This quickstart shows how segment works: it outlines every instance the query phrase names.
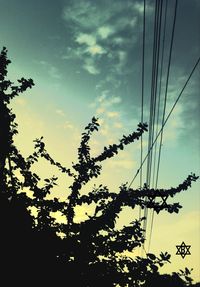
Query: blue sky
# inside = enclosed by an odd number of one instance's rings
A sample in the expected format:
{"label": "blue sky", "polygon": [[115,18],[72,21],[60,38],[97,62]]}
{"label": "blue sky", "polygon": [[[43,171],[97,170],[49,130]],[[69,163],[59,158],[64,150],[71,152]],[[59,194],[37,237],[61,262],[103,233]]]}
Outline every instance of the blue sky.
{"label": "blue sky", "polygon": [[[103,0],[59,1],[0,0],[0,46],[8,48],[12,63],[9,68],[10,78],[15,79],[23,76],[33,78],[36,85],[32,90],[14,101],[13,108],[17,113],[20,134],[15,141],[26,155],[33,150],[32,139],[43,135],[50,151],[58,160],[67,164],[76,159],[76,148],[80,139],[80,133],[94,115],[99,117],[101,125],[99,133],[93,137],[91,144],[94,152],[99,153],[104,145],[112,143],[119,139],[123,134],[127,134],[134,130],[140,120],[142,39],[143,1],[125,0]],[[159,182],[159,186],[169,187],[178,185],[191,172],[200,173],[200,126],[199,67],[198,67],[165,128]],[[155,229],[152,247],[152,251],[168,250],[173,254],[175,246],[184,240],[191,244],[193,253],[184,260],[173,256],[175,263],[169,266],[169,270],[188,265],[195,268],[194,275],[200,279],[197,269],[200,263],[200,238],[198,232],[200,224],[200,210],[199,181],[186,193],[179,195],[177,199],[184,207],[179,216],[165,215],[155,219]],[[167,112],[169,111],[185,82],[199,55],[200,31],[199,15],[200,2],[196,0],[183,0],[178,2],[178,7],[168,91]],[[136,143],[120,154],[118,158],[104,164],[104,173],[100,179],[115,190],[122,182],[130,182],[139,164],[140,143]],[[153,25],[155,1],[147,0],[145,64],[144,109],[144,120],[148,122],[150,93],[153,34]],[[174,6],[175,1],[168,1],[165,65],[165,76]],[[40,172],[44,174],[52,171],[44,167],[42,162]],[[122,213],[122,222],[128,216]],[[138,178],[133,186],[138,188]],[[147,145],[147,136],[143,143]],[[65,185],[61,179],[61,186]]]}

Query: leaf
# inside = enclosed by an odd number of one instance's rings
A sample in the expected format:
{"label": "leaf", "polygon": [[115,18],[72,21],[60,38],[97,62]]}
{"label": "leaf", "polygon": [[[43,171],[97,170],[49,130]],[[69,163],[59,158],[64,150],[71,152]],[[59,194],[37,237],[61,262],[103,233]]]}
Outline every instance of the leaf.
{"label": "leaf", "polygon": [[151,260],[155,260],[156,258],[156,256],[154,254],[150,253],[147,254],[147,255]]}
{"label": "leaf", "polygon": [[154,265],[151,266],[151,267],[154,272],[157,272],[158,270],[158,266]]}
{"label": "leaf", "polygon": [[190,271],[186,266],[185,270],[185,274],[188,275],[190,274]]}

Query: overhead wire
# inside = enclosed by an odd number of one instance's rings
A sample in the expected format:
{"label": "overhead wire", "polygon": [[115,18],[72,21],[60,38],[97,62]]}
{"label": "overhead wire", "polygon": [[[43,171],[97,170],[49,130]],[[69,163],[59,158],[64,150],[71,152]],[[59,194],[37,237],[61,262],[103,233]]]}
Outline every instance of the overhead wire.
{"label": "overhead wire", "polygon": [[[169,61],[168,60],[167,74],[165,90],[164,106],[162,120],[162,126],[165,120],[166,107],[168,92],[168,88],[169,78],[171,63],[172,51],[174,39],[174,35],[175,29],[177,10],[178,0],[176,0],[175,5],[175,10],[173,22],[172,35],[170,44]],[[160,140],[159,148],[158,165],[156,177],[156,186],[158,182],[158,177],[160,165],[161,153],[162,144],[163,140],[163,131],[162,129]]]}
{"label": "overhead wire", "polygon": [[[167,100],[168,92],[168,88],[170,71],[172,54],[174,39],[175,28],[177,11],[178,0],[176,0],[175,4],[173,21],[171,38],[170,42],[170,46],[168,63],[167,68],[166,83],[165,88],[164,103],[162,119],[162,124],[164,123],[165,117]],[[162,130],[160,138],[159,150],[158,159],[157,171],[156,178],[156,188],[157,186],[158,180],[158,176],[160,167],[161,151],[163,139],[163,130]],[[154,216],[154,212],[153,210],[152,214],[150,230],[149,246],[149,250],[150,248],[151,241],[153,226]]]}
{"label": "overhead wire", "polygon": [[[143,28],[142,53],[142,81],[141,85],[142,91],[141,90],[142,95],[141,100],[141,123],[143,123],[144,119],[144,77],[145,69],[144,71],[145,64],[144,66],[145,58],[145,41],[146,25],[145,21],[146,15],[146,0],[144,0],[143,5]],[[140,161],[142,164],[143,156],[143,136],[141,136],[141,148]],[[141,167],[140,174],[140,188],[142,188],[143,182],[143,170]],[[139,207],[139,218],[141,218],[141,207]]]}
{"label": "overhead wire", "polygon": [[[155,76],[156,52],[156,48],[157,34],[157,30],[158,12],[158,7],[159,3],[158,0],[156,0],[155,12],[154,21],[154,39],[153,44],[152,69],[151,89],[150,107],[149,126],[149,132],[148,145],[148,149],[151,145],[152,135],[153,122],[154,98],[154,88],[155,80]],[[149,172],[150,174],[151,152],[148,158],[147,165],[146,184],[149,185],[149,179],[150,177]]]}
{"label": "overhead wire", "polygon": [[[162,2],[164,1],[159,1],[157,0],[156,3],[155,9],[154,26],[154,31],[153,52],[152,71],[151,90],[150,111],[149,126],[149,130],[148,149],[151,146],[154,138],[154,137],[155,116],[157,97],[157,84],[158,72],[160,44],[160,32],[161,28],[162,10]],[[149,188],[151,184],[152,161],[153,151],[154,150],[152,150],[148,158],[147,164],[146,183],[147,187]],[[144,237],[146,234],[147,225],[148,217],[148,209],[145,205],[144,212],[144,216],[145,218],[143,223]]]}
{"label": "overhead wire", "polygon": [[[166,27],[166,18],[167,14],[168,0],[165,1],[164,14],[163,32],[162,37],[162,48],[160,64],[160,75],[159,79],[158,96],[157,110],[156,121],[156,135],[158,132],[159,120],[160,114],[160,110],[161,92],[161,86],[163,75],[163,64],[165,47],[165,43]],[[153,176],[152,185],[154,189],[157,189],[157,181],[155,184],[155,175],[156,167],[157,149],[157,141],[156,141],[154,149],[154,153],[153,170]],[[149,240],[148,251],[149,253],[151,243],[153,227],[154,219],[154,215],[155,213],[153,209],[151,215],[150,231]]]}
{"label": "overhead wire", "polygon": [[[150,146],[152,143],[154,138],[155,126],[156,107],[157,103],[157,92],[158,72],[159,65],[160,45],[160,33],[161,29],[162,11],[162,5],[163,1],[159,1],[160,6],[158,8],[158,17],[156,25],[156,30],[155,49],[154,62],[153,69],[152,88],[152,101],[153,99],[152,106],[152,122],[151,133]],[[150,169],[149,174],[149,183],[147,184],[151,185],[151,173],[152,165],[153,151],[152,151],[150,159],[150,163],[149,165]]]}
{"label": "overhead wire", "polygon": [[[175,28],[177,13],[178,0],[175,1],[174,14],[171,37],[166,80],[164,98],[164,103],[160,131],[159,127],[161,95],[161,84],[163,76],[163,69],[166,32],[166,24],[168,0],[166,0],[163,32],[162,45],[162,50],[161,61],[160,58],[160,42],[162,23],[162,4],[158,4],[164,1],[160,1],[156,0],[156,3],[154,19],[154,36],[153,49],[152,72],[151,92],[149,126],[149,133],[148,148],[146,156],[143,159],[143,139],[141,139],[141,144],[140,165],[129,185],[130,188],[139,173],[140,175],[140,189],[142,189],[143,179],[143,166],[147,159],[147,169],[146,180],[149,186],[151,185],[152,163],[153,160],[153,179],[152,184],[156,190],[158,183],[158,177],[160,168],[161,154],[163,138],[163,130],[189,82],[200,61],[200,56],[196,61],[187,79],[166,117],[166,110],[168,90],[170,70],[171,67],[172,51],[174,39]],[[144,72],[145,64],[144,66],[145,46],[145,31],[146,1],[144,0],[143,27],[143,39],[142,62],[142,88],[141,111],[141,123],[144,119]],[[149,251],[151,242],[154,218],[154,213],[153,211],[151,219],[150,233],[148,251]],[[144,211],[144,216],[146,216],[146,221],[143,226],[146,234],[148,211],[147,207]],[[157,145],[160,136],[159,151],[157,162],[157,170],[155,175],[156,160],[157,152]],[[158,87],[158,80],[159,60],[160,62],[160,69],[159,88]],[[157,100],[157,92],[159,89],[158,96],[158,103]],[[140,211],[140,218],[141,216],[141,209]],[[154,131],[156,126],[156,132]],[[153,136],[155,132],[156,136]],[[152,153],[154,148],[154,154]],[[145,251],[144,245],[143,248]]]}
{"label": "overhead wire", "polygon": [[[158,6],[158,0],[156,0],[154,16],[154,33],[153,48],[152,65],[152,80],[153,82],[154,69],[153,69],[155,61],[155,45],[156,29],[156,25]],[[149,130],[148,145],[148,149],[150,146],[151,135],[152,127],[152,107],[153,97],[152,88],[151,90],[150,108],[149,125]],[[148,212],[146,207],[144,207],[144,211],[143,232],[144,239],[146,235],[146,222],[148,214],[146,213]],[[148,185],[149,173],[149,167],[151,152],[147,160],[147,164],[146,181],[146,185]],[[146,198],[145,196],[145,200],[146,202]],[[144,249],[144,245],[143,243],[143,247]]]}
{"label": "overhead wire", "polygon": [[[155,95],[154,115],[153,128],[153,132],[152,143],[154,138],[155,132],[155,126],[157,131],[159,115],[160,104],[161,88],[161,67],[160,68],[160,73],[159,78],[160,82],[159,83],[159,88],[158,85],[158,80],[159,66],[160,66],[162,66],[163,62],[162,64],[164,46],[163,46],[161,58],[161,61],[160,60],[160,52],[161,40],[162,24],[162,20],[163,0],[161,3],[161,10],[159,22],[158,40],[157,45],[158,49],[158,53],[156,59],[157,63],[156,68],[155,89],[154,91]],[[153,173],[152,180],[152,186],[154,186],[154,171],[157,148],[155,144],[154,150],[154,154],[152,156]]]}
{"label": "overhead wire", "polygon": [[200,61],[200,56],[195,63],[195,64],[192,69],[185,83],[178,96],[169,112],[164,122],[155,138],[152,144],[152,145],[148,151],[142,162],[142,163],[137,170],[135,175],[131,181],[129,185],[129,189],[135,180],[140,171],[141,167],[143,166],[147,159],[152,148],[153,148],[161,133],[169,119],[172,113],[181,97],[186,87],[192,76],[198,65]]}
{"label": "overhead wire", "polygon": [[195,64],[192,69],[188,77],[179,94],[173,105],[168,114],[164,122],[155,139],[150,148],[150,149],[143,160],[142,164],[141,165],[136,172],[135,176],[134,176],[129,185],[129,189],[135,180],[141,168],[141,166],[143,166],[149,154],[151,149],[153,148],[161,133],[169,119],[176,106],[182,95],[190,80],[192,76],[200,62],[200,56],[195,63]]}
{"label": "overhead wire", "polygon": [[[158,79],[159,64],[160,56],[160,45],[161,35],[162,19],[163,1],[161,1],[160,4],[160,9],[159,14],[158,25],[157,29],[158,29],[157,33],[156,50],[155,65],[155,77],[153,85],[154,100],[153,107],[153,118],[152,133],[151,144],[152,144],[154,139],[155,133],[155,129],[156,111],[158,114],[157,109],[157,97]],[[153,151],[153,149],[152,148],[151,159],[150,172],[149,177],[150,175],[149,182],[149,188],[151,187],[152,183],[152,175],[153,159],[153,155],[157,155],[156,154],[156,146]],[[147,228],[147,218],[146,220],[146,230]],[[147,208],[147,212],[148,214],[148,210]],[[154,151],[154,154],[153,153]]]}

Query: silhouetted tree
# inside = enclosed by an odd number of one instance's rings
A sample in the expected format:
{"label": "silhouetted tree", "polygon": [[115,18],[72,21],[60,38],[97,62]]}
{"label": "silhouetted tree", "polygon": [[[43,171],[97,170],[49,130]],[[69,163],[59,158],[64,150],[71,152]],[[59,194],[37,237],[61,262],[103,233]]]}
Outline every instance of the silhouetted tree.
{"label": "silhouetted tree", "polygon": [[[190,271],[186,268],[182,273],[174,273],[170,275],[160,275],[158,270],[165,262],[169,262],[170,256],[167,252],[162,254],[158,257],[150,253],[144,259],[138,256],[134,259],[130,258],[123,253],[127,250],[131,251],[145,243],[141,223],[145,219],[135,220],[121,229],[116,229],[116,220],[124,206],[128,206],[133,209],[138,206],[154,209],[158,213],[164,210],[178,213],[181,207],[178,203],[170,204],[166,203],[166,198],[172,197],[179,192],[187,190],[198,177],[193,174],[189,175],[185,181],[177,187],[166,190],[162,189],[150,189],[146,186],[142,189],[133,189],[124,184],[120,186],[118,192],[110,192],[107,187],[102,185],[95,187],[86,194],[81,194],[81,189],[93,178],[99,176],[102,168],[101,163],[106,160],[115,156],[128,145],[139,139],[143,133],[147,131],[147,124],[143,123],[139,124],[136,131],[127,136],[123,136],[119,142],[104,148],[98,156],[92,157],[90,153],[89,141],[94,131],[98,131],[99,125],[95,116],[86,127],[82,135],[80,146],[78,150],[78,162],[72,164],[72,169],[68,169],[52,158],[48,152],[42,138],[35,140],[35,148],[33,153],[25,159],[13,142],[13,138],[17,131],[17,125],[15,121],[15,116],[9,106],[10,101],[28,88],[32,88],[34,84],[32,79],[20,79],[17,86],[7,79],[7,68],[10,61],[7,57],[7,51],[4,47],[0,55],[0,146],[0,218],[1,240],[1,260],[4,272],[1,276],[7,281],[7,286],[13,282],[27,283],[29,280],[38,284],[48,284],[52,283],[79,286],[123,286],[187,286],[191,285]],[[32,167],[41,157],[73,180],[67,200],[63,202],[57,198],[47,199],[47,195],[51,194],[58,178],[54,177],[46,179],[42,187],[40,176],[32,171]],[[75,207],[84,204],[95,204],[95,213],[83,222],[78,223],[74,222],[75,212]],[[59,211],[66,217],[66,224],[56,224],[49,213]],[[38,215],[36,221],[30,214],[28,208],[33,206],[37,208]],[[23,191],[24,186],[34,193],[31,198]],[[57,236],[58,231],[66,235],[63,239]],[[16,176],[17,171],[22,175],[23,181]]]}

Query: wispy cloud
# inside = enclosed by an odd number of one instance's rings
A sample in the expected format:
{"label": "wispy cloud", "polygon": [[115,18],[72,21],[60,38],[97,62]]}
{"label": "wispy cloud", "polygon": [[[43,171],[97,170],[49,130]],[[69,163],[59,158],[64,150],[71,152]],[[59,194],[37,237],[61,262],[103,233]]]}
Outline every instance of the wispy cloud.
{"label": "wispy cloud", "polygon": [[[133,73],[134,64],[136,60],[134,57],[135,48],[139,49],[139,40],[141,45],[142,29],[143,5],[140,1],[132,1],[128,0],[120,1],[104,1],[100,2],[88,0],[83,0],[79,1],[70,1],[70,5],[64,8],[63,15],[64,21],[68,23],[72,37],[72,48],[66,52],[66,59],[75,58],[79,60],[83,70],[86,71],[97,79],[96,90],[97,97],[90,105],[96,115],[100,117],[103,121],[100,133],[110,141],[110,135],[113,134],[118,137],[123,129],[129,129],[130,125],[123,117],[121,106],[125,103],[126,92],[123,88],[125,87],[127,78]],[[179,103],[179,107],[174,112],[165,128],[164,133],[165,142],[170,142],[176,145],[179,137],[184,127],[183,118],[185,106]],[[167,109],[173,104],[174,96],[179,88],[176,83],[172,83],[172,88],[169,92],[169,97]],[[147,13],[151,14],[155,9],[150,2],[147,7]],[[149,109],[146,113],[146,118],[149,119]]]}
{"label": "wispy cloud", "polygon": [[[93,109],[95,114],[99,119],[100,127],[97,139],[92,148],[97,152],[100,152],[102,149],[102,145],[108,145],[112,144],[116,142],[121,138],[123,134],[128,134],[133,131],[133,127],[131,128],[127,123],[123,116],[122,110],[119,108],[122,102],[122,98],[118,96],[113,96],[106,90],[90,104],[91,109]],[[120,154],[116,158],[112,159],[105,164],[106,168],[110,169],[114,169],[118,172],[121,170],[129,170],[129,171],[134,169],[136,164],[133,159],[132,154],[130,157],[130,150],[129,150],[118,153]],[[132,125],[132,122],[129,123]]]}
{"label": "wispy cloud", "polygon": [[118,118],[119,116],[119,112],[113,111],[109,112],[107,112],[107,117],[110,118]]}
{"label": "wispy cloud", "polygon": [[98,55],[105,53],[103,47],[98,44],[97,45],[97,40],[95,36],[88,34],[81,33],[76,37],[76,41],[79,45],[83,45],[83,48],[86,48],[81,52],[83,53],[87,53],[93,56],[100,54]]}
{"label": "wispy cloud", "polygon": [[97,6],[93,1],[83,0],[79,0],[81,1],[69,1],[70,4],[65,7],[63,11],[63,19],[68,22],[72,23],[72,24],[75,29],[78,28],[76,27],[90,30],[95,27],[95,28],[99,27],[102,23],[106,22],[110,17],[110,11],[106,9],[102,14],[102,9],[99,7],[102,5]]}
{"label": "wispy cloud", "polygon": [[94,59],[90,58],[85,58],[84,62],[83,67],[87,72],[93,75],[96,75],[100,73],[100,72],[96,64]]}
{"label": "wispy cloud", "polygon": [[[95,75],[101,73],[105,74],[105,79],[107,82],[106,76],[111,73],[112,73],[115,78],[115,74],[122,75],[125,70],[130,51],[132,50],[136,41],[139,32],[137,28],[138,19],[141,15],[141,7],[140,2],[133,3],[129,0],[125,0],[123,3],[117,0],[115,3],[109,1],[104,3],[96,2],[89,0],[83,0],[81,1],[70,1],[70,5],[66,6],[63,11],[63,18],[70,28],[73,36],[73,47],[71,55],[73,57],[78,57],[82,62],[82,67],[89,73]],[[70,51],[67,51],[68,55],[63,56],[66,58],[70,57]],[[101,64],[103,60],[104,65]]]}
{"label": "wispy cloud", "polygon": [[[198,96],[199,92],[199,85],[196,79],[192,79],[187,86],[178,102],[173,111],[166,125],[165,131],[166,135],[165,138],[169,138],[178,144],[178,140],[183,138],[191,141],[195,141],[195,137],[188,136],[192,134],[195,134],[196,130],[199,130],[199,121],[195,120],[199,117],[199,108],[200,100]],[[166,116],[168,115],[171,109],[178,97],[187,79],[183,70],[176,67],[173,72],[171,76],[168,91],[168,95],[166,111]]]}
{"label": "wispy cloud", "polygon": [[[61,109],[57,109],[56,108],[55,113],[61,117],[62,117],[62,124],[58,126],[65,130],[70,129],[70,130],[74,129],[74,131],[76,130],[75,126],[72,122],[67,119],[67,116],[65,112]],[[64,119],[64,123],[63,121]]]}
{"label": "wispy cloud", "polygon": [[21,97],[19,98],[14,99],[16,104],[20,106],[25,107],[27,104],[27,100]]}
{"label": "wispy cloud", "polygon": [[58,68],[54,67],[55,66],[50,66],[48,72],[50,76],[51,77],[55,79],[61,79],[61,74],[59,72]]}
{"label": "wispy cloud", "polygon": [[37,61],[37,60],[33,62],[35,62],[43,67],[47,72],[51,78],[56,79],[61,79],[62,77],[61,73],[60,73],[59,69],[52,64],[46,61],[43,60]]}
{"label": "wispy cloud", "polygon": [[171,144],[175,145],[178,144],[178,140],[184,126],[182,119],[182,113],[183,109],[182,105],[178,105],[171,116],[170,120],[169,121],[166,125],[164,132],[164,140],[166,144]]}
{"label": "wispy cloud", "polygon": [[[143,15],[144,8],[144,4],[143,1],[135,1],[133,5],[134,5],[134,6],[135,12],[136,10],[139,14]],[[153,7],[148,3],[146,3],[146,7],[145,11],[146,9],[145,13],[147,14],[151,14],[153,11]]]}
{"label": "wispy cloud", "polygon": [[80,33],[76,39],[76,43],[77,42],[80,44],[85,44],[89,46],[92,46],[96,44],[96,38],[94,36],[87,34]]}
{"label": "wispy cloud", "polygon": [[60,109],[56,109],[56,111],[55,111],[57,115],[64,117],[65,117],[65,112],[64,111]]}
{"label": "wispy cloud", "polygon": [[116,171],[120,171],[121,169],[126,170],[134,170],[136,167],[136,163],[130,156],[130,152],[128,151],[122,151],[118,156],[118,158],[111,161],[107,162],[107,166],[111,169]]}
{"label": "wispy cloud", "polygon": [[65,121],[63,128],[66,129],[73,129],[74,127],[74,126],[71,122],[67,121]]}
{"label": "wispy cloud", "polygon": [[113,34],[114,34],[115,31],[114,28],[109,25],[104,25],[106,26],[102,26],[98,28],[97,33],[100,37],[102,39],[106,39]]}

